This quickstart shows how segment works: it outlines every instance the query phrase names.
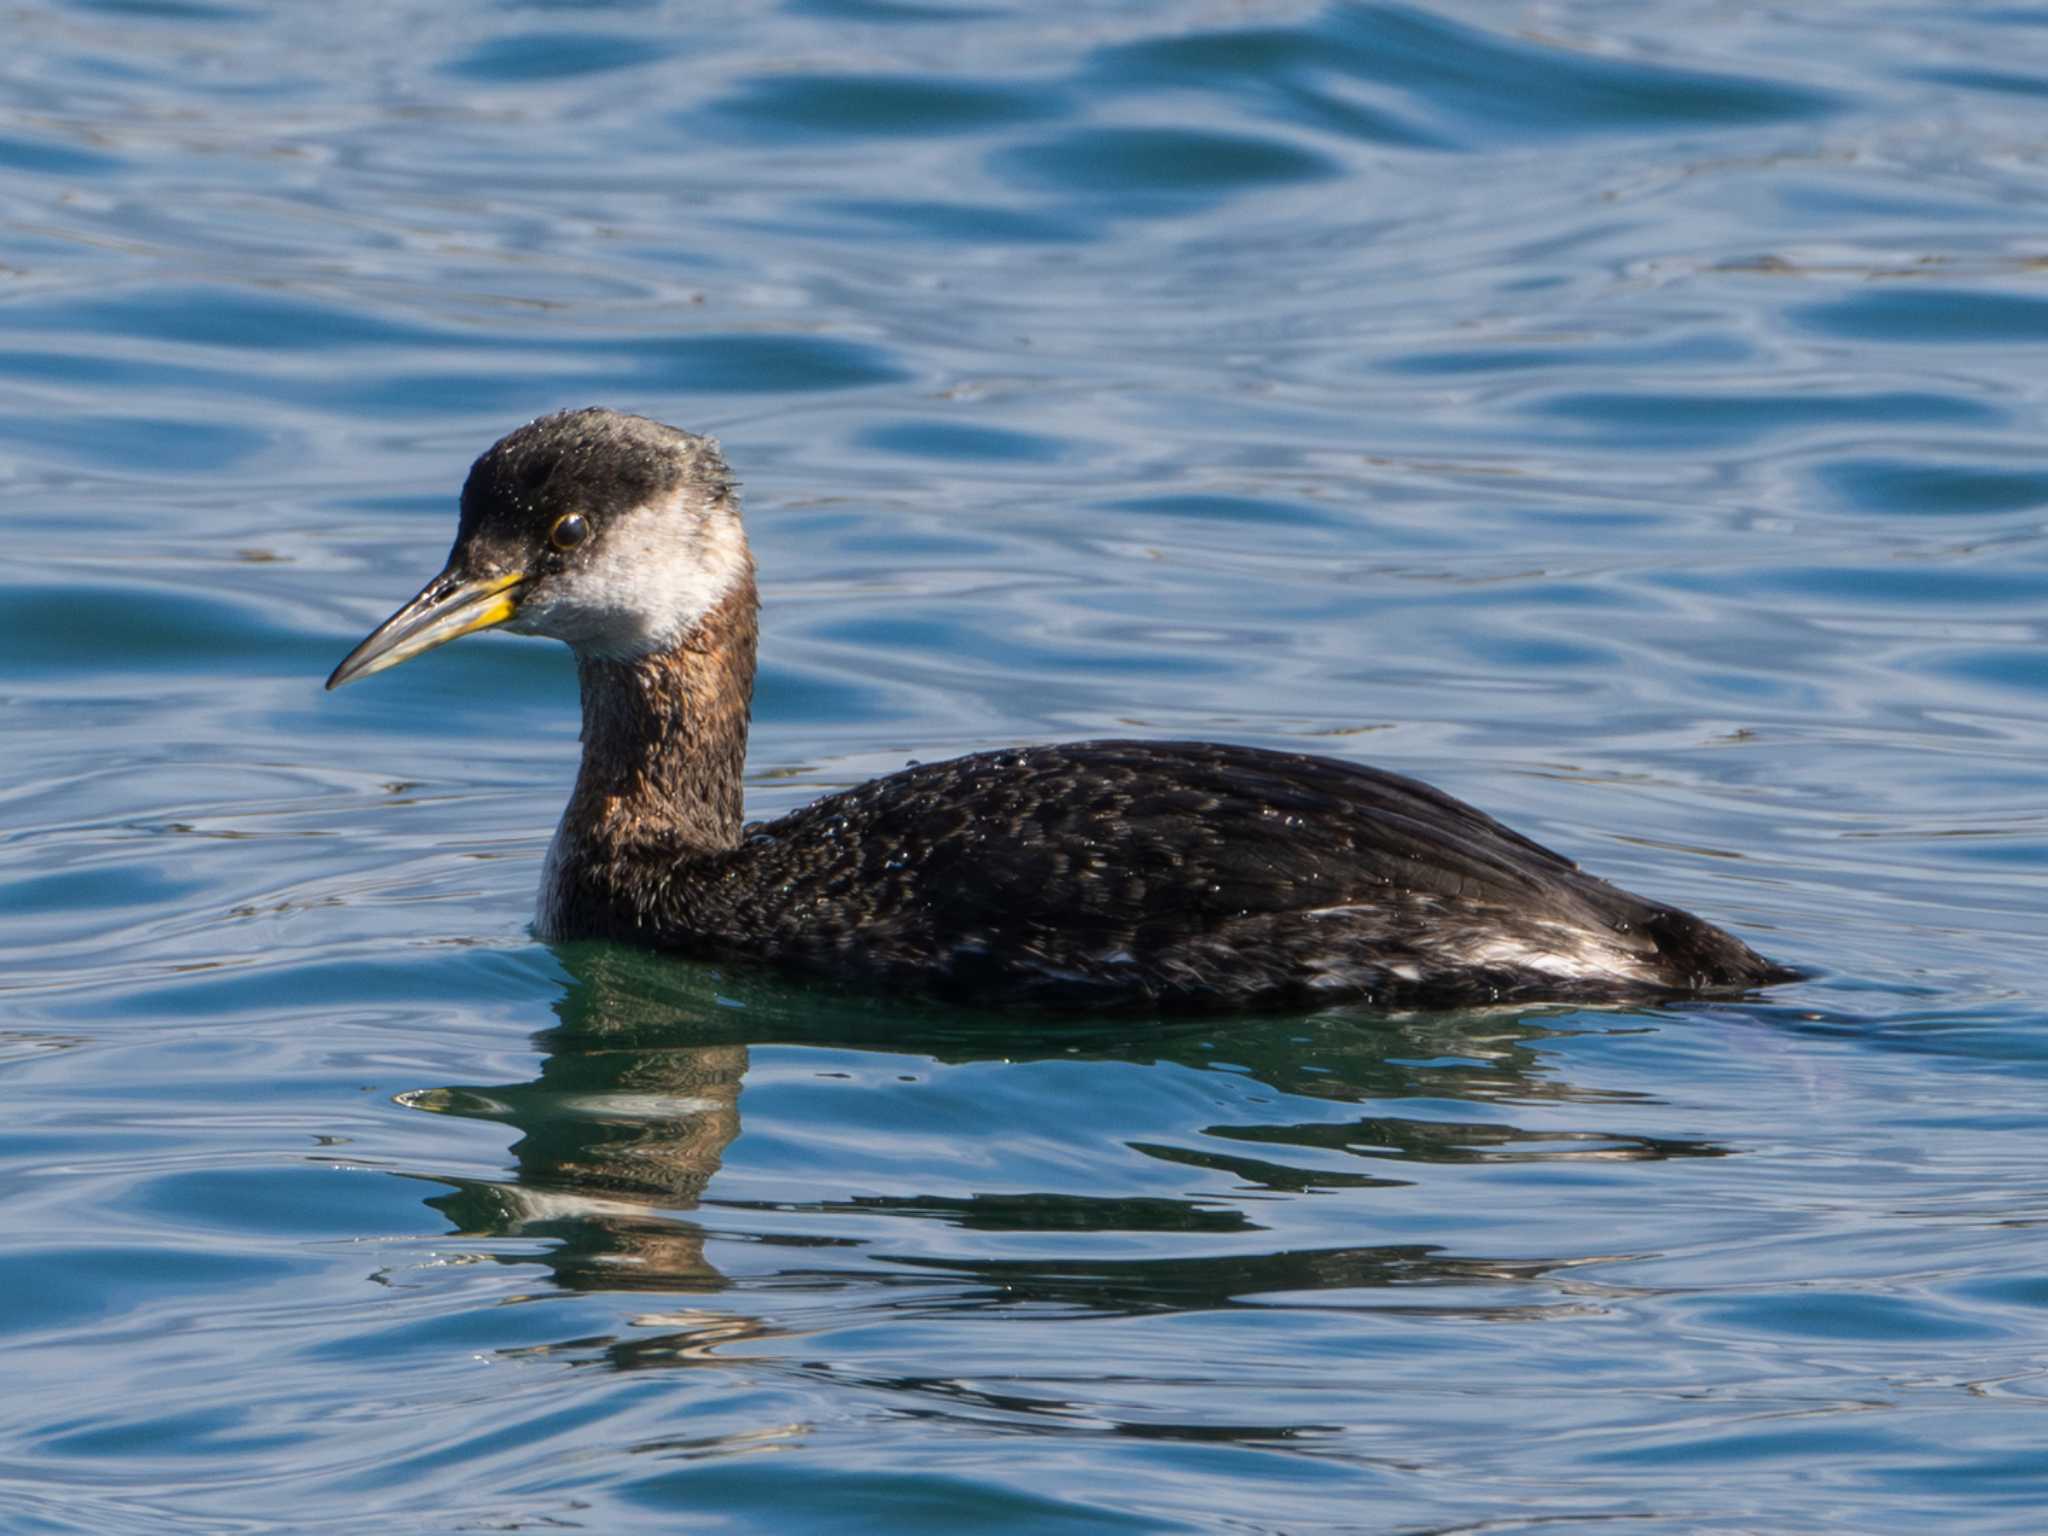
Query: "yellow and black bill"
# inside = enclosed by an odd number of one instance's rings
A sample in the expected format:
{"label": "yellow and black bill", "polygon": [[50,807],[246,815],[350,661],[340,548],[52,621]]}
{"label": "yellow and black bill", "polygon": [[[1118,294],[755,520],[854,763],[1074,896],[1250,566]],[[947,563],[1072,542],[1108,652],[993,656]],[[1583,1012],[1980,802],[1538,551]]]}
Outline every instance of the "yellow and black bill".
{"label": "yellow and black bill", "polygon": [[401,663],[462,636],[503,624],[517,612],[524,573],[468,577],[451,564],[373,631],[337,666],[324,685],[330,690]]}

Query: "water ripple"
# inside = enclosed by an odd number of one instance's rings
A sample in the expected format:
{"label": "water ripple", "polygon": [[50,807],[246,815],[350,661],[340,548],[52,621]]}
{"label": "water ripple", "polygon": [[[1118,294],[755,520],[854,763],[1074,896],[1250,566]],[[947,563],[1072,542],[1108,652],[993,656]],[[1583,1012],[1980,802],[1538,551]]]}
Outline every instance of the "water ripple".
{"label": "water ripple", "polygon": [[[2028,1529],[2047,1494],[2033,1417],[2048,1392],[2042,1145],[2048,487],[2039,446],[2039,9],[1564,4],[1025,6],[841,0],[712,11],[665,1],[267,8],[180,0],[27,0],[0,56],[0,456],[11,561],[0,595],[1,1294],[0,1527],[48,1533],[511,1527],[990,1530],[1819,1532],[1911,1522],[1964,1536]],[[440,563],[469,459],[519,419],[599,400],[717,432],[741,475],[767,603],[748,802],[764,815],[919,757],[1078,735],[1218,736],[1375,761],[1440,783],[1623,882],[1723,919],[1812,976],[1757,1000],[1704,1006],[1158,1022],[989,1018],[592,946],[540,947],[526,931],[539,860],[575,765],[574,666],[550,647],[486,636],[330,698],[326,669]]]}

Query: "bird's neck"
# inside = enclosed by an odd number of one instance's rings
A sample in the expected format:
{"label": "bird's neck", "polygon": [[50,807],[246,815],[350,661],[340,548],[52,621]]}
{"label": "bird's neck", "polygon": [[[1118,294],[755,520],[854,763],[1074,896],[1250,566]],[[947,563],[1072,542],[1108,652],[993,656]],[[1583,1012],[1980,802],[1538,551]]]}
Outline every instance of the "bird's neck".
{"label": "bird's neck", "polygon": [[738,845],[743,817],[743,772],[756,663],[758,597],[749,569],[686,636],[671,648],[624,660],[578,656],[583,718],[581,768],[561,830],[567,840],[591,852],[631,845],[662,844],[683,855],[713,852]]}

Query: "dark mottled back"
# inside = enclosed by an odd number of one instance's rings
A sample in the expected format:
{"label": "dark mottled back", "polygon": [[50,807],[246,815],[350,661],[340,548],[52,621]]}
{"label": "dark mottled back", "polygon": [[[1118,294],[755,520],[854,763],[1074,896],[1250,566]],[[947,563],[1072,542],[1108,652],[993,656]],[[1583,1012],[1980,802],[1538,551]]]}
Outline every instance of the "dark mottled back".
{"label": "dark mottled back", "polygon": [[1357,998],[1390,1005],[1642,996],[1662,991],[1732,991],[1786,976],[1727,933],[1610,885],[1459,801],[1416,781],[1334,759],[1204,743],[1108,741],[980,754],[894,773],[750,829],[738,848],[680,861],[660,842],[619,849],[581,899],[593,933],[699,953],[748,956],[832,976],[997,1004],[1180,1011],[1306,1005]]}

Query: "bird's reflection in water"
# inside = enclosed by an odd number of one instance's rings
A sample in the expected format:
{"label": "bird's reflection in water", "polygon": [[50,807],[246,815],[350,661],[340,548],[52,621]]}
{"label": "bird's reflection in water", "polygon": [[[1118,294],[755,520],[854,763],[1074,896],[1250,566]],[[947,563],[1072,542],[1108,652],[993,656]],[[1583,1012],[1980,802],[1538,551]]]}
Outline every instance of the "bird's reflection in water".
{"label": "bird's reflection in water", "polygon": [[[559,1023],[536,1039],[547,1055],[536,1081],[490,1087],[452,1087],[409,1096],[415,1106],[514,1125],[516,1172],[507,1183],[466,1182],[432,1202],[468,1235],[549,1239],[550,1250],[510,1261],[544,1264],[565,1289],[711,1293],[729,1282],[707,1258],[698,1212],[742,1128],[741,1097],[752,1046],[807,1047],[1022,1070],[1053,1059],[1227,1072],[1264,1086],[1269,1120],[1191,1125],[1171,1143],[1130,1139],[1122,1147],[1186,1169],[1200,1196],[1000,1190],[971,1195],[849,1194],[831,1186],[830,1155],[820,1153],[816,1199],[767,1203],[714,1198],[722,1235],[773,1245],[788,1262],[769,1266],[778,1295],[874,1281],[873,1306],[886,1309],[914,1290],[919,1308],[1048,1307],[1062,1313],[1136,1313],[1221,1307],[1273,1293],[1353,1293],[1423,1286],[1460,1287],[1459,1306],[1473,1310],[1472,1286],[1497,1288],[1504,1313],[1564,1304],[1540,1282],[1602,1253],[1488,1259],[1421,1243],[1272,1248],[1272,1200],[1412,1184],[1427,1164],[1719,1156],[1724,1148],[1694,1139],[1516,1127],[1515,1106],[1582,1106],[1592,1121],[1622,1096],[1579,1089],[1560,1078],[1554,1044],[1564,1032],[1634,1026],[1630,1015],[1528,1009],[1387,1016],[1350,1011],[1295,1017],[1161,1021],[970,1016],[929,1004],[844,996],[605,945],[560,950],[571,978],[555,1007]],[[606,1350],[618,1365],[673,1363],[733,1337],[734,1318],[701,1313],[689,1328]],[[846,1237],[847,1230],[920,1219],[944,1222],[962,1239],[958,1256],[880,1256],[876,1237]],[[978,1133],[999,1149],[1007,1129],[993,1108]],[[1429,1099],[1427,1115],[1388,1114],[1389,1103]],[[1447,1101],[1475,1104],[1473,1119],[1445,1119]],[[1372,1207],[1356,1207],[1359,1236],[1374,1232]],[[783,1124],[784,1142],[805,1145],[805,1125]],[[1353,1118],[1327,1111],[1346,1102],[1375,1107]],[[1004,1252],[1002,1234],[1027,1234],[1029,1245]],[[1062,1233],[1074,1240],[1052,1257],[1047,1239]],[[950,1167],[932,1181],[958,1183]]]}

